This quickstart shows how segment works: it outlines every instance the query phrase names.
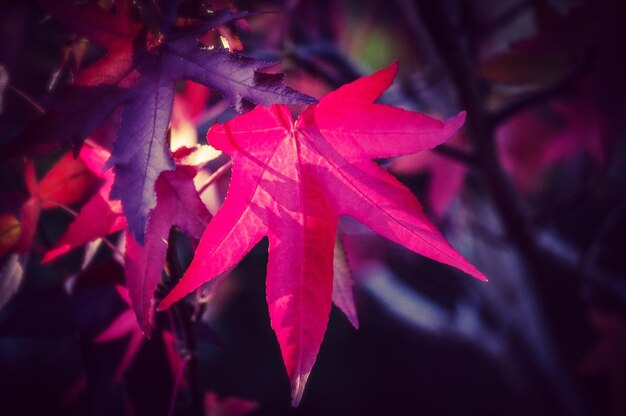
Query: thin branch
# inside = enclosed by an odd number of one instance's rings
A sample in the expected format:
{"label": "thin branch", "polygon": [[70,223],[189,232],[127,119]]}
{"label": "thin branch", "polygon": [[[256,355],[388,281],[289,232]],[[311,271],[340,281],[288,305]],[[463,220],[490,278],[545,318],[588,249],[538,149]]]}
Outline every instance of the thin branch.
{"label": "thin branch", "polygon": [[[478,156],[483,180],[488,190],[506,234],[528,268],[530,280],[526,283],[537,296],[541,307],[555,309],[555,302],[547,297],[554,286],[558,286],[562,292],[576,290],[576,281],[581,282],[583,277],[579,265],[574,265],[539,244],[536,232],[532,227],[523,204],[511,184],[500,163],[495,143],[494,119],[489,117],[484,105],[485,88],[474,74],[474,65],[472,58],[454,33],[448,14],[443,3],[424,0],[418,2],[419,8],[430,34],[430,39],[436,47],[439,57],[450,75],[461,105],[468,113],[465,128],[466,133],[473,143]],[[570,414],[579,414],[580,402],[575,395],[563,395],[561,389],[555,389],[554,394],[558,399],[563,411]],[[562,302],[581,302],[577,297],[564,295]],[[554,315],[553,320],[565,319],[565,317]]]}
{"label": "thin branch", "polygon": [[51,199],[42,198],[41,201],[43,203],[49,203],[54,205],[62,209],[68,213],[75,218],[76,217],[78,216],[78,212],[66,205]]}
{"label": "thin branch", "polygon": [[500,164],[494,141],[493,125],[488,118],[483,105],[483,94],[476,78],[472,76],[473,72],[470,58],[466,56],[466,52],[459,44],[453,33],[442,6],[426,2],[420,2],[421,10],[424,16],[424,21],[430,31],[431,39],[435,45],[442,62],[447,69],[457,90],[462,107],[467,110],[468,115],[465,130],[470,138],[474,143],[485,183],[489,189],[492,198],[509,236],[526,256],[530,264],[536,264],[541,263],[542,256],[537,246],[534,234],[521,204]]}
{"label": "thin branch", "polygon": [[612,209],[598,228],[595,235],[583,260],[583,270],[587,273],[593,270],[593,267],[601,253],[605,242],[608,238],[611,232],[615,229],[619,222],[623,217],[623,215],[626,210],[626,199],[621,199],[623,200]]}
{"label": "thin branch", "polygon": [[478,161],[477,157],[474,155],[465,151],[455,148],[445,144],[442,144],[432,150],[441,155],[453,160],[469,165],[476,165]]}
{"label": "thin branch", "polygon": [[561,200],[556,202],[550,206],[537,211],[533,216],[531,220],[535,226],[544,226],[550,223],[568,213],[580,208],[583,203],[590,200],[593,196],[598,194],[599,189],[602,189],[600,184],[596,180],[592,180],[582,186],[570,195],[565,197]]}
{"label": "thin branch", "polygon": [[[346,83],[353,81],[361,76],[359,72],[346,56],[333,44],[325,41],[320,41],[312,39],[308,39],[306,44],[301,44],[288,49],[286,56],[292,59],[303,69],[313,75],[320,77],[332,87],[336,88]],[[328,67],[337,69],[336,73],[331,74],[328,70]],[[329,66],[325,67],[318,62],[321,59]]]}
{"label": "thin branch", "polygon": [[223,165],[210,175],[207,179],[205,183],[201,185],[198,192],[201,196],[208,188],[211,185],[220,178],[231,169],[232,165],[232,159],[231,159]]}
{"label": "thin branch", "polygon": [[188,357],[183,357],[181,364],[178,370],[176,376],[175,374],[174,386],[172,390],[172,394],[170,400],[170,405],[168,411],[168,416],[173,416],[174,414],[176,401],[178,393],[180,389],[181,383],[184,376],[184,371],[188,363]]}
{"label": "thin branch", "polygon": [[[198,354],[197,350],[198,344],[196,331],[191,318],[191,314],[185,303],[181,301],[174,304],[172,309],[178,323],[182,338],[181,343],[184,347],[186,359],[186,363],[187,379],[189,383],[189,390],[191,398],[191,414],[194,416],[204,416],[202,390],[200,384]],[[171,276],[176,282],[182,278],[183,273],[178,260],[177,248],[174,230],[171,230],[168,240],[167,265]]]}
{"label": "thin branch", "polygon": [[508,26],[531,6],[531,3],[527,1],[521,1],[512,6],[494,19],[488,22],[483,23],[479,29],[477,35],[482,37],[490,35],[500,29]]}
{"label": "thin branch", "polygon": [[32,106],[35,110],[41,114],[45,113],[46,109],[35,101],[35,100],[26,93],[20,89],[10,84],[7,84],[7,88],[25,101]]}
{"label": "thin branch", "polygon": [[566,91],[577,81],[587,74],[591,68],[591,64],[593,61],[593,53],[591,52],[585,56],[577,66],[551,85],[542,89],[524,96],[505,105],[500,109],[489,116],[490,121],[492,125],[496,126],[511,117],[511,116],[524,109],[544,102]]}

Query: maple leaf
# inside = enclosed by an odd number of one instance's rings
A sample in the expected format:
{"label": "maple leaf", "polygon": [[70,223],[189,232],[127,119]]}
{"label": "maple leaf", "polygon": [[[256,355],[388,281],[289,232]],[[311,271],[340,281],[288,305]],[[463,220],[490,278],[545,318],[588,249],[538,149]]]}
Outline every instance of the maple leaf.
{"label": "maple leaf", "polygon": [[89,37],[108,50],[107,55],[83,71],[72,86],[65,91],[52,109],[30,126],[17,142],[36,142],[48,149],[63,143],[80,143],[97,127],[103,123],[116,107],[123,106],[121,123],[108,167],[114,166],[115,180],[111,189],[111,198],[120,199],[131,232],[138,243],[143,244],[149,213],[156,205],[155,184],[161,172],[175,169],[175,164],[167,145],[167,131],[171,120],[175,85],[178,80],[189,79],[220,91],[240,111],[243,99],[260,104],[283,103],[312,103],[313,99],[284,86],[282,74],[265,74],[259,71],[268,68],[270,64],[232,53],[225,49],[204,47],[197,39],[200,35],[230,21],[248,16],[247,12],[232,13],[221,9],[194,26],[166,28],[160,37],[149,32],[132,19],[132,11],[127,1],[120,1],[117,12],[101,10],[96,3],[76,5],[56,0],[41,0],[42,5],[57,19]]}
{"label": "maple leaf", "polygon": [[335,242],[333,266],[333,278],[332,301],[344,314],[355,329],[359,328],[358,318],[355,304],[353,288],[354,284],[354,279],[348,261],[347,254],[345,251],[343,243],[338,237]]}
{"label": "maple leaf", "polygon": [[[96,336],[95,342],[99,343],[112,341],[130,336],[130,340],[122,358],[116,369],[113,380],[114,385],[120,381],[139,351],[144,341],[143,333],[137,323],[132,308],[128,308],[115,318],[108,327],[103,330],[100,334]],[[119,295],[127,305],[131,304],[128,290],[122,286],[117,285],[116,288]]]}
{"label": "maple leaf", "polygon": [[18,252],[25,252],[30,250],[40,216],[42,210],[66,206],[80,202],[95,185],[97,181],[97,177],[90,170],[82,160],[76,158],[69,152],[64,155],[46,174],[39,182],[37,179],[33,162],[27,162],[25,168],[25,180],[27,189],[30,195],[20,208],[21,221],[20,226],[20,235],[15,247]]}
{"label": "maple leaf", "polygon": [[9,251],[19,242],[21,231],[20,223],[17,217],[11,214],[0,214],[0,258]]}
{"label": "maple leaf", "polygon": [[220,398],[216,393],[211,391],[206,393],[204,399],[204,404],[205,416],[244,416],[251,413],[259,407],[258,403],[245,399],[234,396]]}
{"label": "maple leaf", "polygon": [[[113,384],[120,382],[140,350],[145,338],[142,330],[138,324],[132,308],[132,303],[130,298],[128,289],[120,285],[116,285],[116,289],[120,297],[129,307],[123,311],[99,334],[95,337],[95,342],[100,343],[113,341],[127,337],[130,337],[129,341],[121,361],[116,368],[113,380]],[[173,377],[177,377],[180,373],[180,366],[184,365],[175,354],[176,349],[174,345],[176,341],[175,336],[166,329],[161,332]]]}
{"label": "maple leaf", "polygon": [[139,245],[130,233],[127,234],[125,258],[125,271],[134,309],[140,326],[149,337],[152,318],[154,293],[161,278],[161,274],[166,260],[168,235],[172,226],[176,225],[186,234],[198,240],[212,217],[200,199],[193,182],[194,170],[189,168],[179,167],[176,171],[164,172],[157,182],[157,205],[150,217],[146,235],[146,242],[144,246]]}
{"label": "maple leaf", "polygon": [[[139,324],[146,336],[150,336],[152,319],[154,293],[160,279],[166,258],[168,233],[173,226],[177,226],[186,234],[194,238],[199,238],[211,217],[196,191],[193,180],[197,168],[190,166],[177,166],[177,170],[164,172],[156,182],[157,204],[151,213],[146,234],[146,240],[143,246],[137,243],[131,233],[127,233],[124,257],[125,273],[133,308]],[[110,170],[102,171],[109,154],[106,150],[84,146],[81,152],[81,157],[90,168],[102,176],[104,183],[98,192],[85,204],[67,230],[54,247],[45,254],[42,262],[47,263],[75,248],[97,239],[126,228],[127,224],[119,201],[110,200],[109,195],[114,179],[114,173]],[[194,149],[183,148],[175,154],[176,158],[188,158],[195,153],[208,154],[205,150],[208,146],[200,146]],[[198,159],[196,163],[205,164],[207,159]],[[208,156],[215,157],[215,152]]]}
{"label": "maple leaf", "polygon": [[504,167],[522,191],[528,192],[537,189],[540,184],[538,180],[548,168],[583,152],[588,153],[595,165],[602,166],[604,162],[605,146],[604,140],[605,126],[598,112],[582,99],[559,100],[555,99],[544,105],[520,112],[498,127],[497,134],[498,150]]}
{"label": "maple leaf", "polygon": [[[503,73],[517,73],[527,80],[539,81],[538,86],[551,87],[558,86],[559,82],[567,81],[567,94],[560,93],[560,100],[573,98],[574,102],[585,100],[590,112],[589,116],[583,118],[596,118],[588,123],[602,123],[602,144],[604,153],[611,147],[613,138],[624,130],[626,118],[626,83],[620,82],[626,69],[626,60],[614,51],[621,48],[626,28],[623,23],[623,17],[626,10],[626,2],[608,2],[600,4],[591,1],[569,4],[565,12],[548,0],[533,0],[531,9],[537,33],[529,37],[513,43],[510,52],[505,52],[490,59],[498,61],[507,60],[507,56],[517,56]],[[527,62],[521,64],[520,59]],[[597,140],[595,136],[590,142]]]}
{"label": "maple leaf", "polygon": [[126,221],[119,201],[110,201],[109,195],[114,179],[114,174],[111,170],[103,171],[106,161],[110,155],[108,151],[90,146],[83,146],[80,153],[79,157],[89,168],[93,172],[100,176],[104,182],[95,195],[82,207],[77,216],[53,248],[44,255],[42,262],[48,263],[75,248],[123,229],[126,227]]}
{"label": "maple leaf", "polygon": [[424,213],[416,197],[390,174],[370,159],[410,153],[434,147],[452,136],[464,124],[464,112],[444,122],[416,113],[373,103],[391,83],[397,71],[397,63],[388,68],[344,86],[322,98],[318,105],[311,106],[294,122],[286,106],[256,107],[253,111],[210,129],[207,138],[209,143],[232,156],[232,177],[227,196],[222,206],[203,234],[193,260],[183,278],[159,306],[161,310],[232,267],[265,236],[269,237],[266,291],[272,327],[276,333],[292,389],[293,404],[298,405],[321,343],[330,313],[333,279],[333,255],[339,215],[347,215],[360,221],[381,235],[418,253],[457,268],[481,279],[486,278],[453,249]]}

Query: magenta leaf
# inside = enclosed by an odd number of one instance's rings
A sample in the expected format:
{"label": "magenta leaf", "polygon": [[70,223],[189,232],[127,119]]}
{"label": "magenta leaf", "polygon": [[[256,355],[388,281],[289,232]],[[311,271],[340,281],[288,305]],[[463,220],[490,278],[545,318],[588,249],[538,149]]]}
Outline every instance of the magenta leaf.
{"label": "magenta leaf", "polygon": [[[116,368],[113,380],[113,384],[120,382],[123,376],[134,360],[140,349],[143,344],[144,338],[142,332],[138,326],[132,310],[130,308],[125,310],[112,321],[95,339],[96,343],[109,342],[129,336],[130,340],[124,352],[122,359]],[[130,305],[130,301],[127,288],[118,285],[116,288],[120,296],[126,304]]]}
{"label": "magenta leaf", "polygon": [[147,336],[149,337],[154,307],[154,292],[161,278],[161,274],[166,260],[168,235],[172,226],[176,226],[189,236],[199,239],[211,218],[210,214],[200,199],[193,183],[194,170],[180,167],[176,171],[166,172],[158,179],[156,187],[158,199],[156,207],[151,215],[146,235],[146,243],[143,247],[137,243],[131,235],[127,235],[127,241],[125,257],[125,270],[129,292],[139,325]]}
{"label": "magenta leaf", "polygon": [[113,171],[102,171],[109,154],[107,151],[93,148],[89,146],[84,146],[81,151],[80,158],[89,168],[93,172],[99,174],[104,183],[95,195],[82,207],[74,221],[70,225],[68,229],[52,249],[44,255],[43,263],[49,262],[73,249],[86,244],[91,241],[101,238],[120,230],[126,228],[126,220],[122,213],[121,202],[109,200],[109,195],[114,179]]}
{"label": "magenta leaf", "polygon": [[[200,35],[225,23],[248,16],[246,12],[217,11],[194,26],[168,28],[162,32],[164,39],[158,39],[134,20],[128,2],[121,1],[119,10],[101,10],[96,3],[74,4],[57,0],[45,0],[41,3],[54,17],[99,43],[109,51],[106,56],[82,72],[75,83],[63,93],[51,110],[33,123],[15,142],[15,147],[20,149],[24,145],[48,151],[66,143],[79,144],[108,117],[117,106],[124,105],[123,118],[109,165],[114,165],[116,177],[111,196],[121,200],[130,231],[138,243],[143,244],[149,212],[156,205],[155,184],[160,173],[175,168],[166,143],[167,130],[170,123],[175,85],[178,80],[191,79],[220,91],[240,111],[243,99],[260,104],[281,103],[285,104],[312,103],[313,99],[285,86],[281,75],[260,73],[271,64],[241,56],[221,48],[209,50],[197,40]],[[162,23],[173,21],[171,8],[164,12]]]}
{"label": "magenta leaf", "polygon": [[[146,336],[150,335],[154,297],[154,293],[164,267],[167,249],[167,240],[171,227],[175,226],[190,237],[199,238],[210,220],[211,215],[200,198],[193,181],[197,169],[189,166],[178,166],[176,170],[164,172],[156,182],[157,203],[150,216],[150,220],[147,226],[146,241],[143,246],[138,244],[130,232],[126,235],[125,270],[131,302],[141,329]],[[82,161],[94,172],[99,172],[105,182],[98,192],[82,208],[66,232],[52,249],[45,254],[43,262],[49,262],[73,249],[128,227],[119,202],[108,198],[115,175],[111,170],[102,171],[109,152],[84,145],[80,155]],[[177,152],[179,156],[188,156],[200,151],[201,147]]]}
{"label": "magenta leaf", "polygon": [[359,325],[353,290],[354,280],[343,245],[340,239],[337,239],[335,245],[333,267],[333,280],[332,301],[344,314],[355,329],[359,329]]}
{"label": "magenta leaf", "polygon": [[390,174],[369,159],[425,150],[444,142],[463,125],[464,113],[443,122],[417,113],[372,103],[391,83],[398,69],[397,64],[345,86],[321,99],[319,105],[312,105],[294,122],[286,106],[261,107],[210,130],[206,137],[213,146],[233,157],[232,177],[228,194],[222,207],[204,232],[194,258],[184,277],[159,306],[160,311],[232,267],[264,236],[269,236],[269,250],[266,291],[271,323],[278,339],[292,389],[293,404],[298,405],[321,344],[329,316],[333,286],[333,257],[339,215],[349,215],[389,239],[427,257],[455,267],[484,281],[485,276],[454,250],[427,217],[413,194]]}

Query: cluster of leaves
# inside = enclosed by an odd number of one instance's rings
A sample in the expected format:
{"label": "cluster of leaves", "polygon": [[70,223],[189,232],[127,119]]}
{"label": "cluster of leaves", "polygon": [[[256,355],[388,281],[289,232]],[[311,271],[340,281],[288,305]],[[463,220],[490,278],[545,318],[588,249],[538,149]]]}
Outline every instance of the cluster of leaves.
{"label": "cluster of leaves", "polygon": [[[572,213],[559,201],[567,189],[576,191],[573,201],[607,201],[587,192],[596,185],[603,193],[612,188],[624,126],[618,88],[605,85],[617,73],[610,50],[620,32],[614,22],[603,29],[599,23],[614,7],[596,8],[589,3],[560,15],[546,0],[532,0],[495,19],[497,12],[477,5],[448,10],[442,2],[343,8],[330,1],[280,3],[283,13],[250,13],[222,0],[85,1],[38,0],[39,9],[70,34],[60,68],[52,74],[48,95],[34,99],[11,85],[14,73],[0,68],[0,97],[9,90],[41,114],[29,121],[10,123],[2,134],[2,181],[16,184],[0,189],[0,308],[7,305],[32,267],[61,269],[70,298],[76,285],[103,281],[118,302],[117,317],[90,331],[87,339],[95,345],[127,341],[110,381],[123,384],[142,347],[161,344],[174,383],[170,415],[180,389],[189,394],[193,414],[247,414],[257,404],[238,398],[222,399],[198,385],[198,337],[217,338],[202,320],[230,271],[266,236],[268,241],[265,295],[270,321],[291,386],[292,405],[298,406],[323,343],[333,303],[358,328],[355,288],[369,293],[397,316],[424,331],[461,337],[500,362],[528,361],[551,381],[562,370],[544,358],[551,349],[532,296],[558,316],[573,311],[602,337],[579,364],[581,373],[609,372],[607,357],[618,360],[623,339],[623,318],[597,307],[598,296],[620,296],[616,279],[595,268],[612,226],[622,224],[622,202],[600,226],[587,254],[574,261],[578,236],[562,237],[560,220],[550,220],[550,212]],[[446,290],[446,304],[456,295],[453,311],[402,286],[395,275],[424,278],[420,289],[433,296],[427,262],[417,264],[416,258],[428,258],[481,280],[492,274],[499,283]],[[583,307],[567,296],[552,303],[553,276],[571,276],[562,286],[594,294]],[[530,17],[537,27],[502,43],[508,19]],[[456,245],[482,259],[480,271],[455,250],[439,229],[446,226]],[[74,219],[48,237],[49,218],[61,209]],[[407,76],[393,87],[399,56],[405,73],[419,73],[426,82],[416,87]],[[101,257],[121,265],[110,279],[96,271]],[[84,393],[89,380],[80,377],[62,402],[71,402]],[[529,370],[511,369],[513,384],[526,385]],[[365,77],[350,58],[381,69]],[[252,33],[247,57],[237,31]],[[250,56],[283,58],[283,69]],[[71,264],[79,247],[85,247],[82,265]],[[392,243],[372,243],[372,231]],[[406,257],[399,245],[421,256]],[[394,45],[386,55],[375,46]],[[611,383],[619,386],[620,378],[613,370]],[[357,50],[355,56],[345,57],[342,50]],[[589,181],[581,191],[576,189],[582,179]],[[567,407],[569,397],[555,400]],[[369,27],[387,20],[387,27]],[[412,38],[411,46],[396,40]]]}
{"label": "cluster of leaves", "polygon": [[[43,255],[45,264],[74,249],[125,229],[123,257],[127,289],[117,290],[134,311],[138,328],[126,311],[95,339],[100,343],[130,334],[130,343],[114,377],[119,381],[140,347],[143,336],[150,337],[154,321],[155,293],[166,264],[172,226],[200,243],[191,264],[180,281],[158,307],[160,311],[232,268],[264,235],[270,238],[266,293],[270,316],[292,387],[293,405],[298,404],[320,347],[330,313],[331,299],[357,324],[349,274],[332,278],[339,215],[352,216],[387,238],[425,256],[457,268],[483,280],[484,276],[453,249],[425,214],[413,194],[371,159],[407,154],[433,148],[454,135],[464,123],[464,112],[443,122],[418,113],[373,103],[391,84],[397,72],[397,64],[349,84],[323,97],[317,105],[309,106],[294,122],[287,104],[312,104],[315,100],[284,85],[282,75],[261,72],[268,64],[213,46],[203,36],[249,14],[228,9],[210,10],[193,18],[178,19],[176,2],[160,2],[151,15],[157,22],[156,27],[147,26],[134,15],[142,11],[122,0],[107,8],[95,3],[74,4],[53,0],[41,0],[42,7],[56,19],[106,49],[105,56],[80,71],[71,85],[62,90],[48,111],[31,123],[9,146],[9,154],[35,154],[73,145],[76,158],[68,152],[37,185],[32,161],[26,165],[26,183],[31,197],[21,205],[20,238],[6,242],[4,250],[29,251],[40,210],[52,206],[66,207],[82,201],[90,189],[96,188],[56,245]],[[227,197],[213,219],[193,182],[199,170],[221,153],[205,145],[183,146],[172,152],[170,133],[177,80],[193,80],[223,94],[238,111],[244,111],[244,100],[257,105],[253,110],[209,130],[208,143],[232,158],[232,176]],[[108,122],[115,139],[110,152],[97,142]],[[176,265],[169,263],[166,271],[171,275]],[[166,339],[172,339],[170,332],[161,332]],[[87,180],[99,180],[97,187]]]}

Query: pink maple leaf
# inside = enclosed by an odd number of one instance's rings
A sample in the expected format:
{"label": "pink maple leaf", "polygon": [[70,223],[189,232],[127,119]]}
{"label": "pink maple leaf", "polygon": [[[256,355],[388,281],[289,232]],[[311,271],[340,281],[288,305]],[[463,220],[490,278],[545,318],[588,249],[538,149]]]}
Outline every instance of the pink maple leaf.
{"label": "pink maple leaf", "polygon": [[[116,369],[112,384],[119,383],[141,349],[145,339],[144,334],[136,319],[128,289],[120,285],[116,285],[116,289],[120,297],[129,307],[114,319],[95,339],[96,343],[109,342],[128,337],[130,338],[122,359]],[[182,374],[181,369],[184,364],[177,352],[175,336],[170,331],[163,330],[161,333],[165,347],[168,360],[173,377],[178,377]],[[183,378],[182,386],[186,383]]]}
{"label": "pink maple leaf", "polygon": [[416,152],[437,146],[457,132],[464,122],[464,113],[443,122],[418,113],[373,103],[391,83],[397,71],[397,63],[388,68],[344,86],[322,98],[318,105],[312,105],[294,122],[286,105],[257,106],[253,111],[210,129],[206,139],[215,147],[231,155],[233,159],[232,177],[228,194],[222,207],[204,232],[192,263],[181,281],[162,302],[158,309],[163,310],[203,284],[231,268],[265,236],[270,237],[266,287],[271,324],[277,336],[292,389],[293,405],[298,404],[320,347],[330,312],[333,281],[333,254],[339,215],[351,216],[387,238],[431,259],[451,265],[480,279],[486,278],[456,251],[429,220],[415,196],[389,173],[371,160]]}
{"label": "pink maple leaf", "polygon": [[37,180],[34,164],[30,162],[26,162],[25,173],[25,179],[27,188],[31,197],[23,204],[20,210],[21,220],[21,233],[20,238],[16,245],[17,250],[23,252],[30,249],[36,230],[41,210],[54,208],[79,203],[96,184],[97,178],[81,158],[75,158],[69,151],[52,167],[40,181]]}

